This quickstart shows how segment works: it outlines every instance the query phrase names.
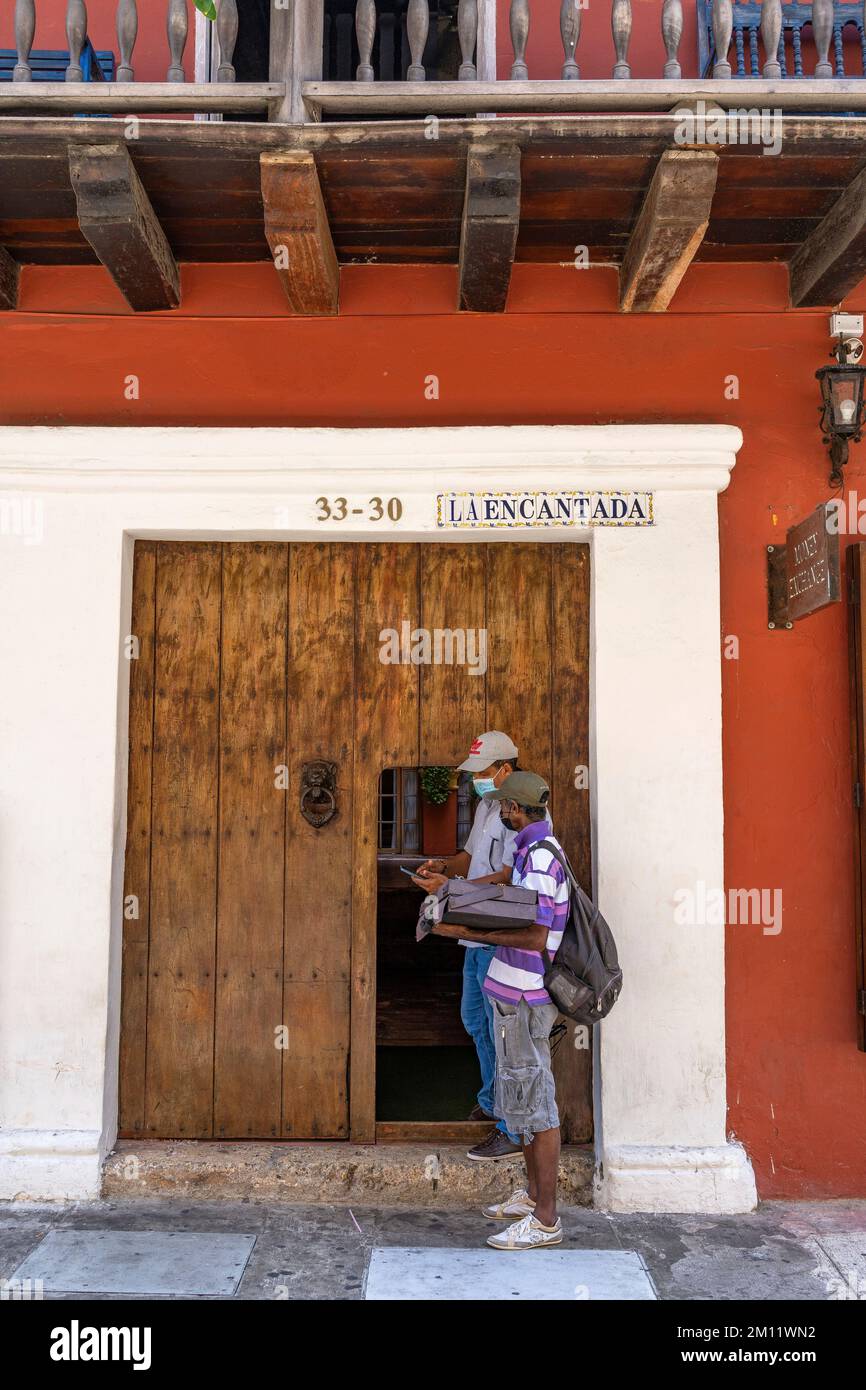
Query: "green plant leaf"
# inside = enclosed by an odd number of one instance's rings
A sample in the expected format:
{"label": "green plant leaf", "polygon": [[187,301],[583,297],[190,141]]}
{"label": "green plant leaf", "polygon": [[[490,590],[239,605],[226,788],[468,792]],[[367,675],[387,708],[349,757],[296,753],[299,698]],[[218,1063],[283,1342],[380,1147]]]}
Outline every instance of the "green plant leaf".
{"label": "green plant leaf", "polygon": [[442,766],[429,766],[420,769],[420,779],[423,795],[430,805],[443,805],[448,801],[451,791],[451,781],[453,769]]}
{"label": "green plant leaf", "polygon": [[195,7],[210,21],[215,21],[217,16],[214,0],[194,0]]}

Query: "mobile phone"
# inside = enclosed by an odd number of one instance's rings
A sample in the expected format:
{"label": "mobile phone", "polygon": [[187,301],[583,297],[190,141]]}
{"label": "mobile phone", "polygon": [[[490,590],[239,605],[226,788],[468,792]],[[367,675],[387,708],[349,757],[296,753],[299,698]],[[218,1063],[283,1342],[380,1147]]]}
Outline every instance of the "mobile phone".
{"label": "mobile phone", "polygon": [[415,877],[418,873],[418,869],[408,869],[401,865],[397,867],[399,867],[401,872],[411,877]]}

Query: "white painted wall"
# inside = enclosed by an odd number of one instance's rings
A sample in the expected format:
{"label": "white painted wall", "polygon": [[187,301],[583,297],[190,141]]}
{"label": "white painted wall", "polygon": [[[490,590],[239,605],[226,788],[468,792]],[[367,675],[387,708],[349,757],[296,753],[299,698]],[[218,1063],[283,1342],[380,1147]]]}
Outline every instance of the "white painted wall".
{"label": "white painted wall", "polygon": [[[726,1142],[723,927],[676,928],[672,900],[679,886],[722,883],[721,731],[717,495],[727,484],[741,435],[729,426],[649,426],[366,430],[0,429],[0,503],[15,498],[41,510],[44,539],[0,534],[0,628],[5,656],[0,708],[0,1197],[92,1197],[98,1195],[101,1159],[115,1140],[122,870],[125,827],[127,665],[120,648],[129,626],[133,537],[207,539],[589,540],[592,546],[592,797],[599,903],[614,928],[625,973],[624,995],[598,1033],[597,1202],[611,1209],[748,1210],[756,1203],[752,1169],[741,1146]],[[647,529],[437,531],[435,497],[439,491],[532,489],[653,489],[656,525]],[[401,522],[318,523],[316,500],[323,493],[365,506],[371,496],[402,498]]]}

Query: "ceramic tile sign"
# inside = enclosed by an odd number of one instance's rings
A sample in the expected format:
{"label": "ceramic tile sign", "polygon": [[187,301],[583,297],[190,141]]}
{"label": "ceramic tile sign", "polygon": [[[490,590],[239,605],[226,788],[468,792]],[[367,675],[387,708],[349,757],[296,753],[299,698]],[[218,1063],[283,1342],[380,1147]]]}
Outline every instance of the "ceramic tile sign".
{"label": "ceramic tile sign", "polygon": [[650,526],[654,524],[652,491],[601,491],[564,490],[528,492],[467,492],[438,494],[437,499],[437,526],[442,529],[489,528],[493,527],[534,528],[543,527]]}

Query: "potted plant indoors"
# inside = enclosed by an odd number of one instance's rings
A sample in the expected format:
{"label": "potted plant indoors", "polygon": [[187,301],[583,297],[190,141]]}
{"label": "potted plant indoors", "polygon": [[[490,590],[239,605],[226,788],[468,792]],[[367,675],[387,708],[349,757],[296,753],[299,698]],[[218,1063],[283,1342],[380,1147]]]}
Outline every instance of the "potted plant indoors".
{"label": "potted plant indoors", "polygon": [[430,766],[419,769],[422,797],[422,839],[423,853],[429,857],[453,855],[456,851],[457,831],[457,771],[443,766]]}

